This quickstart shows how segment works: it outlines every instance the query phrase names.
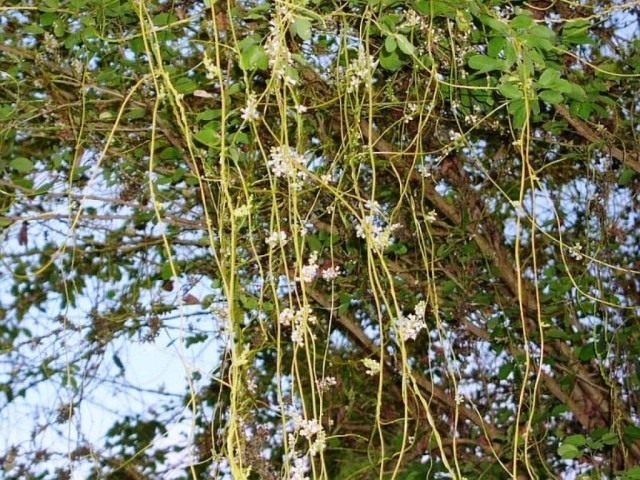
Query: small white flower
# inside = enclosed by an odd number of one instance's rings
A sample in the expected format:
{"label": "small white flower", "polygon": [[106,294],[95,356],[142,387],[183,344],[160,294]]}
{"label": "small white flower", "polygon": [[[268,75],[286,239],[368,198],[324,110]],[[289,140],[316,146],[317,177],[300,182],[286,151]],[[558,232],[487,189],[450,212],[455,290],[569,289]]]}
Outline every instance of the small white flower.
{"label": "small white flower", "polygon": [[84,62],[77,58],[73,60],[72,59],[71,66],[72,68],[77,75],[81,75],[84,69]]}
{"label": "small white flower", "polygon": [[362,362],[367,369],[366,372],[367,375],[373,376],[377,375],[380,371],[381,367],[380,363],[377,360],[369,358],[366,358],[362,360]]}
{"label": "small white flower", "polygon": [[429,178],[432,176],[430,169],[427,165],[422,164],[418,166],[417,165],[416,169],[424,179]]}
{"label": "small white flower", "polygon": [[205,68],[206,72],[206,78],[209,80],[213,80],[218,76],[219,70],[218,68],[209,57],[205,55],[203,59],[203,64]]}
{"label": "small white flower", "polygon": [[370,82],[378,62],[374,61],[374,57],[366,54],[363,48],[360,48],[358,52],[358,57],[351,62],[347,68],[345,74],[348,81],[347,92],[350,93],[354,91],[362,84],[366,82]]}
{"label": "small white flower", "polygon": [[301,104],[296,106],[296,112],[300,114],[303,114],[307,112],[308,110],[308,108],[304,105]]}
{"label": "small white flower", "polygon": [[421,17],[413,10],[409,10],[405,12],[405,26],[409,27],[413,27],[421,24]]}
{"label": "small white flower", "polygon": [[522,219],[527,217],[525,216],[527,216],[526,212],[523,207],[522,202],[518,201],[512,201],[512,205],[515,210],[517,216]]}
{"label": "small white flower", "polygon": [[425,218],[426,222],[431,223],[435,222],[437,218],[437,212],[434,210],[430,210],[425,216]]}
{"label": "small white flower", "polygon": [[235,208],[233,212],[233,216],[237,218],[242,217],[248,216],[250,213],[251,209],[251,205],[250,204],[246,204],[239,207]]}
{"label": "small white flower", "polygon": [[293,63],[293,57],[286,44],[286,33],[287,25],[292,19],[292,13],[288,9],[278,6],[276,9],[276,14],[281,17],[279,22],[274,19],[270,20],[270,33],[265,43],[264,48],[269,60],[269,65],[272,71],[272,76],[278,80],[282,80],[291,85],[295,84],[295,80],[287,74],[287,70]]}
{"label": "small white flower", "polygon": [[280,312],[279,317],[279,323],[284,326],[289,326],[294,322],[295,318],[295,312],[290,308],[286,308]]}
{"label": "small white flower", "polygon": [[330,376],[317,381],[317,385],[319,390],[322,392],[328,391],[333,386],[337,385],[337,381],[335,377]]}
{"label": "small white flower", "polygon": [[576,260],[581,261],[584,257],[582,253],[581,253],[583,248],[581,244],[577,242],[574,246],[569,248],[569,255]]}
{"label": "small white flower", "polygon": [[43,41],[44,39],[43,44],[44,48],[47,53],[55,53],[59,46],[59,42],[57,40],[55,36],[48,32],[44,33]]}
{"label": "small white flower", "polygon": [[419,333],[427,327],[427,325],[424,319],[415,314],[411,313],[408,315],[401,315],[396,322],[396,328],[401,339],[404,343],[408,340],[415,340]]}
{"label": "small white flower", "polygon": [[330,266],[321,270],[320,275],[322,279],[329,282],[336,279],[341,273],[340,267],[338,266]]}
{"label": "small white flower", "polygon": [[242,112],[241,117],[244,121],[250,122],[259,120],[260,114],[257,109],[258,105],[256,96],[254,93],[250,93],[247,99],[246,106],[240,111]]}
{"label": "small white flower", "polygon": [[280,231],[276,232],[271,232],[270,236],[264,241],[269,247],[274,248],[278,246],[282,247],[286,244],[288,240],[288,234],[284,231]]}
{"label": "small white flower", "polygon": [[317,264],[317,252],[313,252],[308,261],[307,265],[303,266],[301,269],[300,277],[296,280],[306,283],[311,283],[316,277],[318,273],[319,268]]}
{"label": "small white flower", "polygon": [[380,204],[377,201],[373,200],[367,200],[364,205],[367,209],[371,210],[372,213],[377,213],[377,214],[382,212],[382,208]]}
{"label": "small white flower", "polygon": [[356,233],[357,237],[367,240],[374,249],[381,251],[383,251],[395,242],[392,236],[394,231],[401,228],[401,224],[394,224],[383,227],[383,221],[374,215],[367,215],[356,227]]}
{"label": "small white flower", "polygon": [[414,311],[417,317],[425,319],[424,318],[426,313],[426,309],[427,305],[425,301],[423,300],[422,300],[416,304],[414,308]]}
{"label": "small white flower", "polygon": [[314,231],[314,225],[311,223],[305,223],[303,222],[300,226],[300,235],[304,237],[305,236]]}
{"label": "small white flower", "polygon": [[308,420],[301,420],[299,427],[299,432],[304,438],[310,439],[317,434],[323,430],[322,425],[315,419]]}
{"label": "small white flower", "polygon": [[[453,142],[457,142],[462,138],[462,134],[459,132],[452,129],[450,129],[448,133],[449,137],[449,139]],[[457,103],[453,101],[452,105],[452,108],[456,108]]]}
{"label": "small white flower", "polygon": [[305,161],[304,156],[300,154],[294,149],[286,145],[272,147],[271,150],[270,157],[266,164],[271,168],[274,175],[279,178],[288,177],[293,179],[297,176],[303,178],[307,175],[301,168],[305,166]]}
{"label": "small white flower", "polygon": [[290,470],[290,480],[309,480],[309,478],[306,474],[310,471],[309,461],[307,456],[296,457],[295,452],[292,452],[294,459],[293,464]]}
{"label": "small white flower", "polygon": [[301,326],[299,325],[295,325],[292,329],[291,335],[291,339],[293,343],[297,344],[299,346],[304,346],[304,334]]}
{"label": "small white flower", "polygon": [[278,319],[280,325],[287,327],[291,327],[291,341],[301,347],[305,346],[304,345],[305,334],[304,336],[305,329],[309,324],[313,325],[317,323],[317,318],[313,315],[310,307],[306,306],[297,311],[290,308],[286,308],[280,312]]}

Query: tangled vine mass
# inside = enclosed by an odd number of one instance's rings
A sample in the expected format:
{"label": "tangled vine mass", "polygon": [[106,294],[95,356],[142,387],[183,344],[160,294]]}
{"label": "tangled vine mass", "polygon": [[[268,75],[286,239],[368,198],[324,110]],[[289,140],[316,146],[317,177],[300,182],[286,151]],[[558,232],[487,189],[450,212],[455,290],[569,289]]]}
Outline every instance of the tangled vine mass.
{"label": "tangled vine mass", "polygon": [[0,463],[5,479],[443,479],[640,479],[640,216],[638,210],[640,186],[640,3],[634,0],[332,0],[5,0],[0,6],[0,389]]}

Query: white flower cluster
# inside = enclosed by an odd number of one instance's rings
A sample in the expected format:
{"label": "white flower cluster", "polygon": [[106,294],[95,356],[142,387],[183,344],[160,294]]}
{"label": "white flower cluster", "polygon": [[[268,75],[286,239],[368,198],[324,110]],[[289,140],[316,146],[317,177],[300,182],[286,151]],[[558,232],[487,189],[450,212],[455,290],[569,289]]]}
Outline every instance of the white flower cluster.
{"label": "white flower cluster", "polygon": [[296,280],[306,283],[311,283],[316,278],[319,268],[317,262],[318,255],[317,252],[313,252],[309,258],[308,263],[301,268],[300,276]]}
{"label": "white flower cluster", "polygon": [[367,202],[364,206],[370,209],[370,214],[365,216],[356,227],[356,233],[357,237],[365,239],[376,250],[383,251],[394,243],[393,232],[401,227],[401,224],[394,224],[388,225],[383,218],[379,204],[376,202]]}
{"label": "white flower cluster", "polygon": [[265,242],[268,246],[272,248],[278,247],[283,247],[288,241],[288,234],[284,231],[275,231],[270,233],[269,237],[266,238]]}
{"label": "white flower cluster", "polygon": [[346,71],[347,87],[347,92],[350,93],[356,90],[362,84],[370,81],[379,61],[375,61],[373,56],[367,55],[362,47],[358,50],[358,57],[351,61]]}
{"label": "white flower cluster", "polygon": [[46,31],[43,38],[43,45],[46,52],[51,54],[55,52],[59,47],[59,43],[54,35]]}
{"label": "white flower cluster", "polygon": [[299,310],[295,310],[290,308],[286,308],[280,312],[278,320],[281,326],[291,327],[291,340],[299,346],[304,347],[304,329],[309,324],[315,325],[317,323],[317,319],[309,306],[305,306]]}
{"label": "white flower cluster", "polygon": [[424,27],[426,23],[424,19],[414,10],[409,10],[404,12],[405,20],[404,26],[409,27],[413,27],[417,26]]}
{"label": "white flower cluster", "polygon": [[305,283],[311,283],[316,279],[319,273],[321,278],[326,281],[330,282],[337,278],[341,273],[340,266],[335,266],[329,262],[325,262],[324,266],[328,264],[330,265],[321,267],[318,264],[318,253],[314,251],[307,260],[307,264],[302,267],[299,275],[295,280]]}
{"label": "white flower cluster", "polygon": [[253,92],[248,95],[246,106],[241,109],[241,118],[245,121],[250,122],[259,120],[260,114],[257,109],[258,105],[256,96]]}
{"label": "white flower cluster", "polygon": [[381,367],[380,363],[377,360],[369,358],[366,358],[362,360],[363,365],[367,368],[366,373],[368,375],[373,376],[377,375],[380,371]]}
{"label": "white flower cluster", "polygon": [[404,123],[408,123],[415,118],[415,117],[418,112],[418,105],[414,103],[409,103],[405,112],[403,119]]}
{"label": "white flower cluster", "polygon": [[290,470],[290,480],[309,480],[309,477],[307,475],[310,469],[308,456],[298,456],[292,455],[291,458],[293,458],[293,464]]}
{"label": "white flower cluster", "polygon": [[276,7],[276,16],[270,20],[270,32],[265,45],[265,51],[269,59],[269,65],[272,71],[272,76],[277,79],[283,80],[290,85],[295,85],[296,80],[288,74],[293,62],[293,57],[286,44],[286,34],[287,26],[293,19],[293,15],[286,5],[279,3]]}
{"label": "white flower cluster", "polygon": [[329,376],[317,381],[317,386],[319,391],[322,392],[328,391],[328,390],[337,385],[337,381],[335,377]]}
{"label": "white flower cluster", "polygon": [[410,339],[415,340],[420,331],[426,328],[425,316],[426,312],[426,302],[421,301],[414,307],[414,313],[407,315],[401,315],[396,322],[396,328],[402,341],[406,341]]}
{"label": "white flower cluster", "polygon": [[288,438],[293,451],[295,446],[296,434],[305,438],[310,442],[309,453],[312,457],[326,448],[326,434],[322,425],[315,419],[303,419],[299,413],[295,412],[292,415],[292,423],[294,432],[289,434]]}
{"label": "white flower cluster", "polygon": [[335,279],[341,274],[341,270],[339,266],[337,266],[331,265],[321,270],[320,274],[323,280],[330,282]]}
{"label": "white flower cluster", "polygon": [[206,78],[209,80],[214,80],[217,76],[219,72],[218,68],[217,67],[211,59],[212,58],[208,57],[205,53],[205,55],[203,59],[203,64],[205,68],[206,72]]}
{"label": "white flower cluster", "polygon": [[267,164],[277,178],[287,177],[293,179],[306,177],[306,173],[301,168],[305,166],[305,158],[294,149],[285,144],[281,146],[275,146],[271,148],[270,157]]}
{"label": "white flower cluster", "polygon": [[573,258],[579,261],[583,259],[584,255],[582,253],[583,246],[579,243],[576,243],[574,246],[569,248],[569,255]]}
{"label": "white flower cluster", "polygon": [[424,178],[426,179],[431,177],[432,176],[431,169],[430,167],[424,164],[421,164],[416,167],[417,172]]}

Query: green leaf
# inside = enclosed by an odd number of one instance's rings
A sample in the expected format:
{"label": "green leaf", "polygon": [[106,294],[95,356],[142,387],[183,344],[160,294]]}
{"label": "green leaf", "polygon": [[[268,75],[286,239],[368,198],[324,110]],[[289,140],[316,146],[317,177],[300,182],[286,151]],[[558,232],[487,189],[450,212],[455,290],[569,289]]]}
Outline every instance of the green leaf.
{"label": "green leaf", "polygon": [[616,472],[622,474],[620,478],[622,479],[620,480],[640,480],[640,466],[636,466],[632,468],[623,472]]}
{"label": "green leaf", "polygon": [[405,243],[401,242],[398,242],[391,244],[388,249],[388,251],[398,256],[400,256],[405,255],[408,251],[408,249]]}
{"label": "green leaf", "polygon": [[198,85],[195,81],[190,78],[186,77],[181,77],[175,81],[174,86],[178,93],[183,94],[189,94],[198,89]]}
{"label": "green leaf", "polygon": [[220,137],[218,132],[209,128],[201,130],[195,134],[195,139],[204,144],[210,147],[215,148],[220,146]]}
{"label": "green leaf", "polygon": [[573,83],[569,83],[569,91],[566,92],[568,96],[576,100],[580,101],[584,101],[588,98],[587,97],[586,93],[582,87],[578,85]]}
{"label": "green leaf", "polygon": [[530,29],[530,33],[535,36],[541,38],[545,38],[549,40],[555,39],[556,35],[554,31],[549,28],[541,24],[537,24]]}
{"label": "green leaf", "polygon": [[567,444],[563,443],[558,447],[557,451],[560,456],[564,459],[574,459],[581,456],[582,452],[579,448],[571,444]]}
{"label": "green leaf", "polygon": [[502,95],[508,98],[514,99],[518,99],[523,97],[523,93],[516,83],[512,82],[506,82],[499,85],[498,89]]}
{"label": "green leaf", "polygon": [[317,252],[321,251],[322,247],[322,243],[316,234],[309,234],[305,236],[305,238],[309,247],[312,251],[317,251]]}
{"label": "green leaf", "polygon": [[0,105],[0,120],[7,120],[13,114],[14,110],[14,108],[10,105],[6,104],[4,105]]}
{"label": "green leaf", "polygon": [[590,21],[583,19],[574,19],[566,22],[561,34],[562,42],[566,45],[591,44],[595,43],[593,39],[589,35],[589,30],[591,25]]}
{"label": "green leaf", "polygon": [[189,347],[192,345],[202,343],[208,340],[209,338],[208,334],[201,333],[200,334],[196,334],[185,338],[185,347]]}
{"label": "green leaf", "polygon": [[519,29],[525,29],[531,27],[535,23],[533,19],[528,15],[521,14],[513,18],[510,23],[512,28]]}
{"label": "green leaf", "polygon": [[[551,50],[554,46],[552,42],[547,38],[538,36],[531,34],[526,34],[522,36],[522,39],[528,46],[540,49],[541,50]],[[530,55],[531,49],[526,49],[528,50],[526,55]]]}
{"label": "green leaf", "polygon": [[430,15],[431,13],[431,5],[429,1],[427,0],[416,0],[414,4],[414,8],[416,12],[422,15]]}
{"label": "green leaf", "polygon": [[[144,108],[136,108],[125,113],[124,117],[129,120],[134,120],[144,118],[147,116],[147,110]],[[113,118],[112,114],[109,118]]]}
{"label": "green leaf", "polygon": [[168,262],[167,262],[163,264],[161,272],[161,279],[166,281],[167,280],[171,279],[173,275],[173,271],[170,263]]}
{"label": "green leaf", "polygon": [[628,425],[624,427],[624,431],[623,432],[625,439],[630,439],[628,440],[633,441],[640,440],[640,427],[632,425]]}
{"label": "green leaf", "polygon": [[594,342],[588,344],[581,347],[578,354],[578,358],[583,362],[588,362],[596,357],[595,346]]}
{"label": "green leaf", "polygon": [[25,157],[18,157],[13,159],[10,163],[10,167],[19,172],[25,174],[29,173],[33,170],[34,166],[33,162]]}
{"label": "green leaf", "polygon": [[491,16],[487,15],[481,15],[477,18],[484,24],[488,26],[496,32],[504,35],[509,33],[509,27],[506,23]]}
{"label": "green leaf", "polygon": [[499,36],[491,38],[487,44],[487,51],[486,49],[488,55],[493,58],[497,58],[504,50],[506,46],[506,38]]}
{"label": "green leaf", "polygon": [[263,48],[259,45],[253,44],[242,51],[240,61],[240,66],[245,70],[266,70],[268,67],[268,58]]}
{"label": "green leaf", "polygon": [[309,40],[312,35],[312,26],[310,20],[306,18],[302,17],[297,17],[290,26],[292,30],[297,36],[303,40]]}
{"label": "green leaf", "polygon": [[221,109],[208,109],[199,113],[196,118],[197,121],[209,121],[220,118],[221,116]]}
{"label": "green leaf", "polygon": [[600,441],[606,445],[611,446],[617,445],[619,443],[619,439],[618,435],[614,432],[606,432],[600,439]]}
{"label": "green leaf", "polygon": [[498,375],[498,379],[500,380],[504,380],[508,378],[508,377],[512,372],[514,367],[513,363],[509,362],[504,364],[499,368]]}
{"label": "green leaf", "polygon": [[178,21],[178,17],[172,14],[164,12],[153,17],[153,21],[154,25],[159,26],[167,26],[172,24]]}
{"label": "green leaf", "polygon": [[561,79],[561,73],[554,69],[549,68],[544,71],[541,75],[538,81],[538,85],[544,88],[551,88],[555,85],[557,81]]}
{"label": "green leaf", "polygon": [[567,437],[563,440],[563,444],[569,444],[578,447],[584,446],[587,442],[586,436],[578,434],[576,435],[572,435]]}
{"label": "green leaf", "polygon": [[397,43],[395,37],[390,35],[385,38],[384,46],[387,52],[391,52],[395,51],[397,47]]}
{"label": "green leaf", "polygon": [[395,35],[398,46],[402,52],[410,56],[415,53],[415,48],[413,44],[402,34]]}
{"label": "green leaf", "polygon": [[509,104],[509,111],[512,116],[512,120],[515,128],[523,128],[527,119],[527,109],[524,100],[516,99]]}
{"label": "green leaf", "polygon": [[22,27],[22,31],[29,34],[33,34],[36,35],[45,33],[44,29],[38,25],[34,23]]}
{"label": "green leaf", "polygon": [[484,73],[489,72],[495,70],[501,70],[504,66],[504,62],[500,60],[495,59],[485,55],[478,54],[471,56],[468,60],[468,65],[472,68],[479,71],[480,73]]}
{"label": "green leaf", "polygon": [[563,100],[563,95],[560,93],[553,90],[546,90],[539,93],[539,98],[544,101],[550,104],[560,104]]}
{"label": "green leaf", "polygon": [[163,160],[171,160],[179,158],[180,155],[178,150],[176,148],[172,147],[168,147],[163,149],[160,153],[158,157]]}
{"label": "green leaf", "polygon": [[406,62],[402,58],[399,52],[396,50],[392,52],[388,52],[384,50],[381,50],[379,58],[380,64],[385,70],[392,71],[396,71],[400,69]]}
{"label": "green leaf", "polygon": [[256,297],[255,297],[251,295],[240,295],[239,298],[240,302],[245,310],[254,310],[258,308],[259,308],[259,303]]}
{"label": "green leaf", "polygon": [[590,116],[593,111],[593,105],[589,102],[572,102],[570,109],[571,113],[579,117],[584,120],[588,120]]}

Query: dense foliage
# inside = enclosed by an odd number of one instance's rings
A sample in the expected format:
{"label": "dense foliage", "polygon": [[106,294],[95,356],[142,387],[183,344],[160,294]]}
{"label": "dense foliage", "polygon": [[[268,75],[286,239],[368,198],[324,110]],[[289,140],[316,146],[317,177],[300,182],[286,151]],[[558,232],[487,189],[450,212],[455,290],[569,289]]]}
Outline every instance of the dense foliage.
{"label": "dense foliage", "polygon": [[[7,0],[0,7],[0,259],[0,384],[3,431],[3,478],[216,478],[279,479],[558,478],[570,473],[589,478],[640,479],[640,297],[639,134],[640,48],[637,2],[599,1],[414,0],[280,1]],[[153,388],[141,378],[145,370],[160,380]]]}

